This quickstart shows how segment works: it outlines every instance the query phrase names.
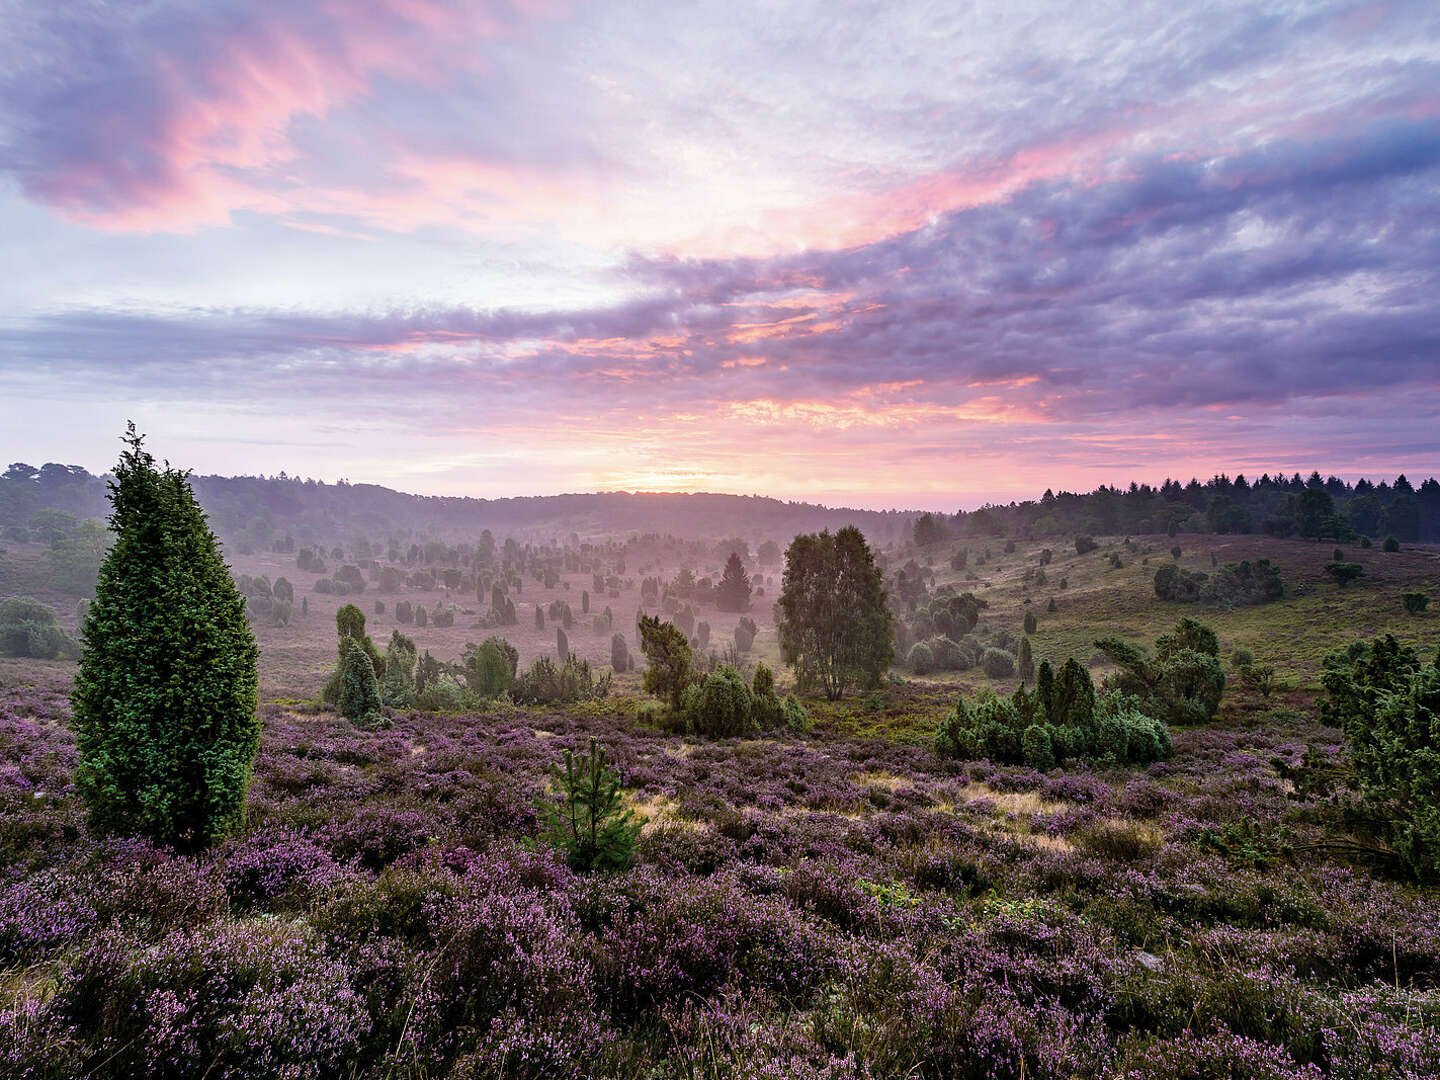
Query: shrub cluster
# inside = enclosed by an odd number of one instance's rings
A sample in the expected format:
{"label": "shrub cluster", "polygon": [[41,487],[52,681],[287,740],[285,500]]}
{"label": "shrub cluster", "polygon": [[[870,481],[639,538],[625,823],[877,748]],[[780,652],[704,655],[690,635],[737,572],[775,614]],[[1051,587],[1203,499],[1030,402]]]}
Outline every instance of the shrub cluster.
{"label": "shrub cluster", "polygon": [[680,718],[686,731],[710,737],[728,737],[752,735],[763,731],[784,730],[801,731],[808,727],[808,717],[803,707],[792,694],[782,699],[776,692],[773,673],[763,664],[758,665],[749,685],[741,672],[732,666],[721,664],[713,671],[692,680],[684,692]]}
{"label": "shrub cluster", "polygon": [[1098,699],[1088,671],[1071,657],[1056,675],[1047,661],[1041,663],[1034,692],[1021,687],[1008,700],[989,693],[970,703],[962,699],[940,725],[935,743],[938,754],[961,759],[986,758],[999,764],[1023,764],[1045,771],[1074,758],[1118,764],[1142,764],[1167,758],[1172,750],[1168,730],[1162,722],[1142,712],[1134,699],[1116,692]]}
{"label": "shrub cluster", "polygon": [[1212,574],[1188,570],[1173,564],[1162,565],[1154,576],[1154,591],[1160,599],[1184,603],[1200,602],[1221,607],[1253,606],[1280,599],[1284,594],[1284,584],[1278,569],[1266,558],[1229,564]]}

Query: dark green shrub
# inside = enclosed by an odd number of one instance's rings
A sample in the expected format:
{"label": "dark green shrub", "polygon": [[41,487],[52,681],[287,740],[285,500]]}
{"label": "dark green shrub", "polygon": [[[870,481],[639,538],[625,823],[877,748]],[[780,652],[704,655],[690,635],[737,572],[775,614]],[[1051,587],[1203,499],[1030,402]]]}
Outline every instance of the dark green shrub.
{"label": "dark green shrub", "polygon": [[88,808],[91,827],[101,832],[138,834],[193,850],[211,843],[239,822],[261,729],[257,711],[257,650],[238,591],[182,471],[158,468],[131,424],[110,490],[114,543],[101,565],[72,696],[79,759],[74,781]]}
{"label": "dark green shrub", "polygon": [[1026,765],[1041,771],[1047,771],[1055,766],[1055,755],[1050,734],[1044,726],[1032,724],[1025,729],[1022,738],[1022,755]]}
{"label": "dark green shrub", "polygon": [[49,606],[29,597],[10,597],[0,600],[0,656],[52,659],[61,656],[71,657],[79,655],[79,646],[59,625],[54,611]]}
{"label": "dark green shrub", "polygon": [[402,625],[410,625],[414,623],[415,619],[415,615],[412,603],[408,600],[401,600],[396,602],[394,615],[397,622]]}
{"label": "dark green shrub", "polygon": [[1094,644],[1120,668],[1107,682],[1107,686],[1136,698],[1144,711],[1173,724],[1189,724],[1205,722],[1214,716],[1224,692],[1225,678],[1219,659],[1218,641],[1213,631],[1194,620],[1186,618],[1177,623],[1175,630],[1157,640],[1154,658],[1142,647],[1131,646],[1117,638],[1101,639]]}
{"label": "dark green shrub", "polygon": [[468,644],[460,660],[468,687],[478,700],[489,701],[500,697],[507,691],[516,672],[510,654],[514,649],[504,639],[492,636],[480,645]]}
{"label": "dark green shrub", "polygon": [[1023,637],[1020,642],[1017,663],[1018,674],[1022,680],[1029,681],[1035,677],[1035,666],[1029,637]]}
{"label": "dark green shrub", "polygon": [[1402,603],[1405,611],[1409,614],[1414,615],[1424,612],[1428,606],[1429,598],[1427,594],[1416,592],[1402,593]]}
{"label": "dark green shrub", "polygon": [[414,672],[418,656],[418,650],[413,640],[394,630],[384,657],[384,674],[381,680],[381,698],[384,705],[394,708],[410,708],[414,703],[415,688]]}
{"label": "dark green shrub", "polygon": [[1077,535],[1075,539],[1075,548],[1078,555],[1084,555],[1097,550],[1099,545],[1092,537],[1084,535]]}
{"label": "dark green shrub", "polygon": [[1338,584],[1342,588],[1364,575],[1364,566],[1358,563],[1336,562],[1327,562],[1324,568]]}
{"label": "dark green shrub", "polygon": [[1392,553],[1400,551],[1400,544],[1396,537],[1390,535],[1385,538],[1382,544],[1382,550],[1388,553]]}
{"label": "dark green shrub", "polygon": [[1327,659],[1321,681],[1327,695],[1320,708],[1322,719],[1344,730],[1350,745],[1350,756],[1366,805],[1408,872],[1423,883],[1440,882],[1440,659],[1424,665],[1415,650],[1388,636]]}
{"label": "dark green shrub", "polygon": [[613,671],[618,672],[628,671],[630,664],[628,645],[623,634],[617,633],[612,636],[611,649],[611,664]]}
{"label": "dark green shrub", "polygon": [[671,709],[678,712],[681,708],[682,696],[690,682],[690,673],[693,655],[686,637],[675,625],[651,616],[641,616],[638,623],[642,651],[647,658],[647,667],[643,675],[642,686],[645,691],[666,699]]}
{"label": "dark green shrub", "polygon": [[562,663],[566,661],[570,656],[570,652],[568,642],[568,637],[563,627],[556,627],[556,645],[557,655]]}
{"label": "dark green shrub", "polygon": [[685,702],[687,726],[695,733],[712,737],[729,737],[747,734],[756,727],[754,712],[754,697],[743,676],[733,667],[722,665],[687,690]]}
{"label": "dark green shrub", "polygon": [[1047,607],[1047,613],[1055,613],[1058,609],[1055,599],[1051,597],[1048,602]]}
{"label": "dark green shrub", "polygon": [[383,722],[379,682],[369,656],[355,639],[343,638],[345,653],[342,663],[338,706],[340,713],[360,727],[377,727]]}
{"label": "dark green shrub", "polygon": [[1023,622],[1023,630],[1026,635],[1032,635],[1036,633],[1038,626],[1037,618],[1033,612],[1026,611]]}

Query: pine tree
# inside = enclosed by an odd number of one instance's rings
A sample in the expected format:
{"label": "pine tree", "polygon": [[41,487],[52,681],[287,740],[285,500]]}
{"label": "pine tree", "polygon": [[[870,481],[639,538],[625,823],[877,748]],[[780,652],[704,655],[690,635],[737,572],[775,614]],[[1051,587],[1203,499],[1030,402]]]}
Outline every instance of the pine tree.
{"label": "pine tree", "polygon": [[591,736],[588,754],[576,757],[570,749],[565,751],[563,768],[555,767],[554,776],[563,801],[558,805],[547,803],[542,805],[542,816],[551,842],[565,852],[567,864],[577,873],[622,869],[629,865],[640,826],[626,808],[618,774],[606,763],[604,751]]}
{"label": "pine tree", "polygon": [[716,605],[719,610],[730,612],[743,612],[749,609],[752,590],[752,586],[738,553],[731,551],[720,582],[716,590]]}
{"label": "pine tree", "polygon": [[90,825],[98,832],[143,835],[188,851],[206,847],[240,822],[261,728],[256,710],[258,650],[245,615],[245,603],[231,576],[183,471],[158,467],[131,423],[109,492],[114,543],[101,566],[72,697],[79,760],[74,781],[88,808]]}

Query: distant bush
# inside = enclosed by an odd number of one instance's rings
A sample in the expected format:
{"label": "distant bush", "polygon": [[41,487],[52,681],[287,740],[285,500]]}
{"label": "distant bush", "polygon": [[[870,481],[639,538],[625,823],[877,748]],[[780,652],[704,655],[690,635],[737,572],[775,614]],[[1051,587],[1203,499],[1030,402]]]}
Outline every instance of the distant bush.
{"label": "distant bush", "polygon": [[1266,559],[1229,564],[1212,575],[1169,564],[1159,567],[1154,578],[1154,592],[1159,599],[1183,603],[1201,602],[1222,607],[1252,606],[1280,599],[1284,594],[1284,586],[1279,570]]}
{"label": "distant bush", "polygon": [[612,636],[611,647],[611,667],[616,672],[624,672],[629,670],[630,664],[628,645],[623,634],[617,633]]}
{"label": "distant bush", "polygon": [[1078,555],[1084,555],[1097,550],[1099,545],[1092,537],[1085,535],[1077,535],[1074,542],[1076,551]]}
{"label": "distant bush", "polygon": [[1392,535],[1388,535],[1382,543],[1382,551],[1389,553],[1393,553],[1401,550],[1400,544],[1397,538]]}
{"label": "distant bush", "polygon": [[1342,589],[1351,582],[1364,576],[1364,568],[1362,564],[1345,562],[1327,562],[1324,567],[1326,571],[1337,583]]}
{"label": "distant bush", "polygon": [[1427,594],[1416,592],[1402,593],[1402,603],[1406,612],[1413,615],[1424,612],[1428,606],[1429,598]]}
{"label": "distant bush", "polygon": [[1036,633],[1038,626],[1037,618],[1033,612],[1026,611],[1023,622],[1023,630],[1026,635],[1032,635]]}
{"label": "distant bush", "polygon": [[753,645],[754,640],[758,632],[757,626],[753,619],[748,616],[742,616],[737,625],[734,633],[735,645],[738,652],[743,653],[749,652]]}
{"label": "distant bush", "polygon": [[982,667],[988,677],[995,678],[1005,678],[1015,675],[1015,656],[1009,652],[998,648],[986,648],[982,658]]}
{"label": "distant bush", "polygon": [[411,601],[407,600],[396,601],[394,614],[397,622],[402,625],[410,625],[414,623],[415,619],[414,610]]}
{"label": "distant bush", "polygon": [[0,600],[0,655],[12,657],[29,657],[43,659],[54,659],[61,656],[72,658],[79,655],[79,645],[59,626],[54,610],[40,601],[27,597],[11,597]]}
{"label": "distant bush", "polygon": [[479,645],[467,644],[460,662],[469,689],[479,701],[488,701],[499,698],[507,691],[516,672],[518,657],[515,648],[502,638],[492,636]]}
{"label": "distant bush", "polygon": [[588,661],[571,656],[559,665],[543,655],[511,683],[510,698],[518,704],[537,705],[556,705],[603,699],[608,696],[611,685],[611,674],[596,677]]}
{"label": "distant bush", "polygon": [[935,663],[933,651],[926,642],[916,642],[910,649],[907,655],[907,665],[917,675],[927,675],[935,671]]}
{"label": "distant bush", "polygon": [[1032,648],[1029,637],[1023,637],[1020,642],[1017,657],[1017,671],[1021,679],[1028,681],[1034,677],[1035,671]]}

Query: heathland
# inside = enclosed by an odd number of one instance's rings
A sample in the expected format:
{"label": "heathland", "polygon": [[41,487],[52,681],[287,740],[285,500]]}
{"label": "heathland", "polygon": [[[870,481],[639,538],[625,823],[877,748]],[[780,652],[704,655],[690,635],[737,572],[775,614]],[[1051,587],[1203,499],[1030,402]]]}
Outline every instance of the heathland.
{"label": "heathland", "polygon": [[[0,1066],[8,1076],[415,1077],[1428,1077],[1440,1074],[1440,896],[1366,810],[1347,732],[1325,711],[1327,658],[1388,633],[1430,663],[1440,647],[1440,613],[1406,597],[1440,597],[1440,545],[1328,538],[1192,531],[1174,514],[1147,532],[1046,532],[913,516],[867,521],[895,629],[895,660],[879,679],[830,699],[798,681],[775,616],[791,535],[749,521],[703,533],[546,527],[527,536],[333,538],[234,537],[225,549],[258,642],[262,735],[241,827],[198,854],[92,830],[73,780],[77,757],[69,700],[86,591],[65,574],[79,557],[28,523],[0,552],[0,597],[33,596],[56,612],[55,656],[0,659]],[[1101,690],[1121,674],[1105,638],[1151,647],[1186,616],[1213,630],[1224,695],[1206,719],[1168,725],[1169,754],[1140,764],[1098,752],[1007,761],[938,752],[936,736],[957,708],[999,708],[1040,668],[1077,660]],[[639,613],[678,625],[699,671],[773,669],[781,692],[799,691],[807,719],[717,737],[646,694]],[[337,666],[337,612],[358,607],[378,653],[398,635],[434,660],[451,696],[386,705],[377,723],[354,724],[320,699]],[[583,864],[552,827],[565,752],[588,756],[593,740],[612,769],[630,837],[612,866]],[[607,692],[576,703],[516,704],[513,695],[484,693],[465,648],[497,636],[514,646],[519,673],[562,649],[611,679]],[[718,597],[732,551],[752,587],[744,611]],[[75,525],[50,518],[66,539],[84,542]]]}

